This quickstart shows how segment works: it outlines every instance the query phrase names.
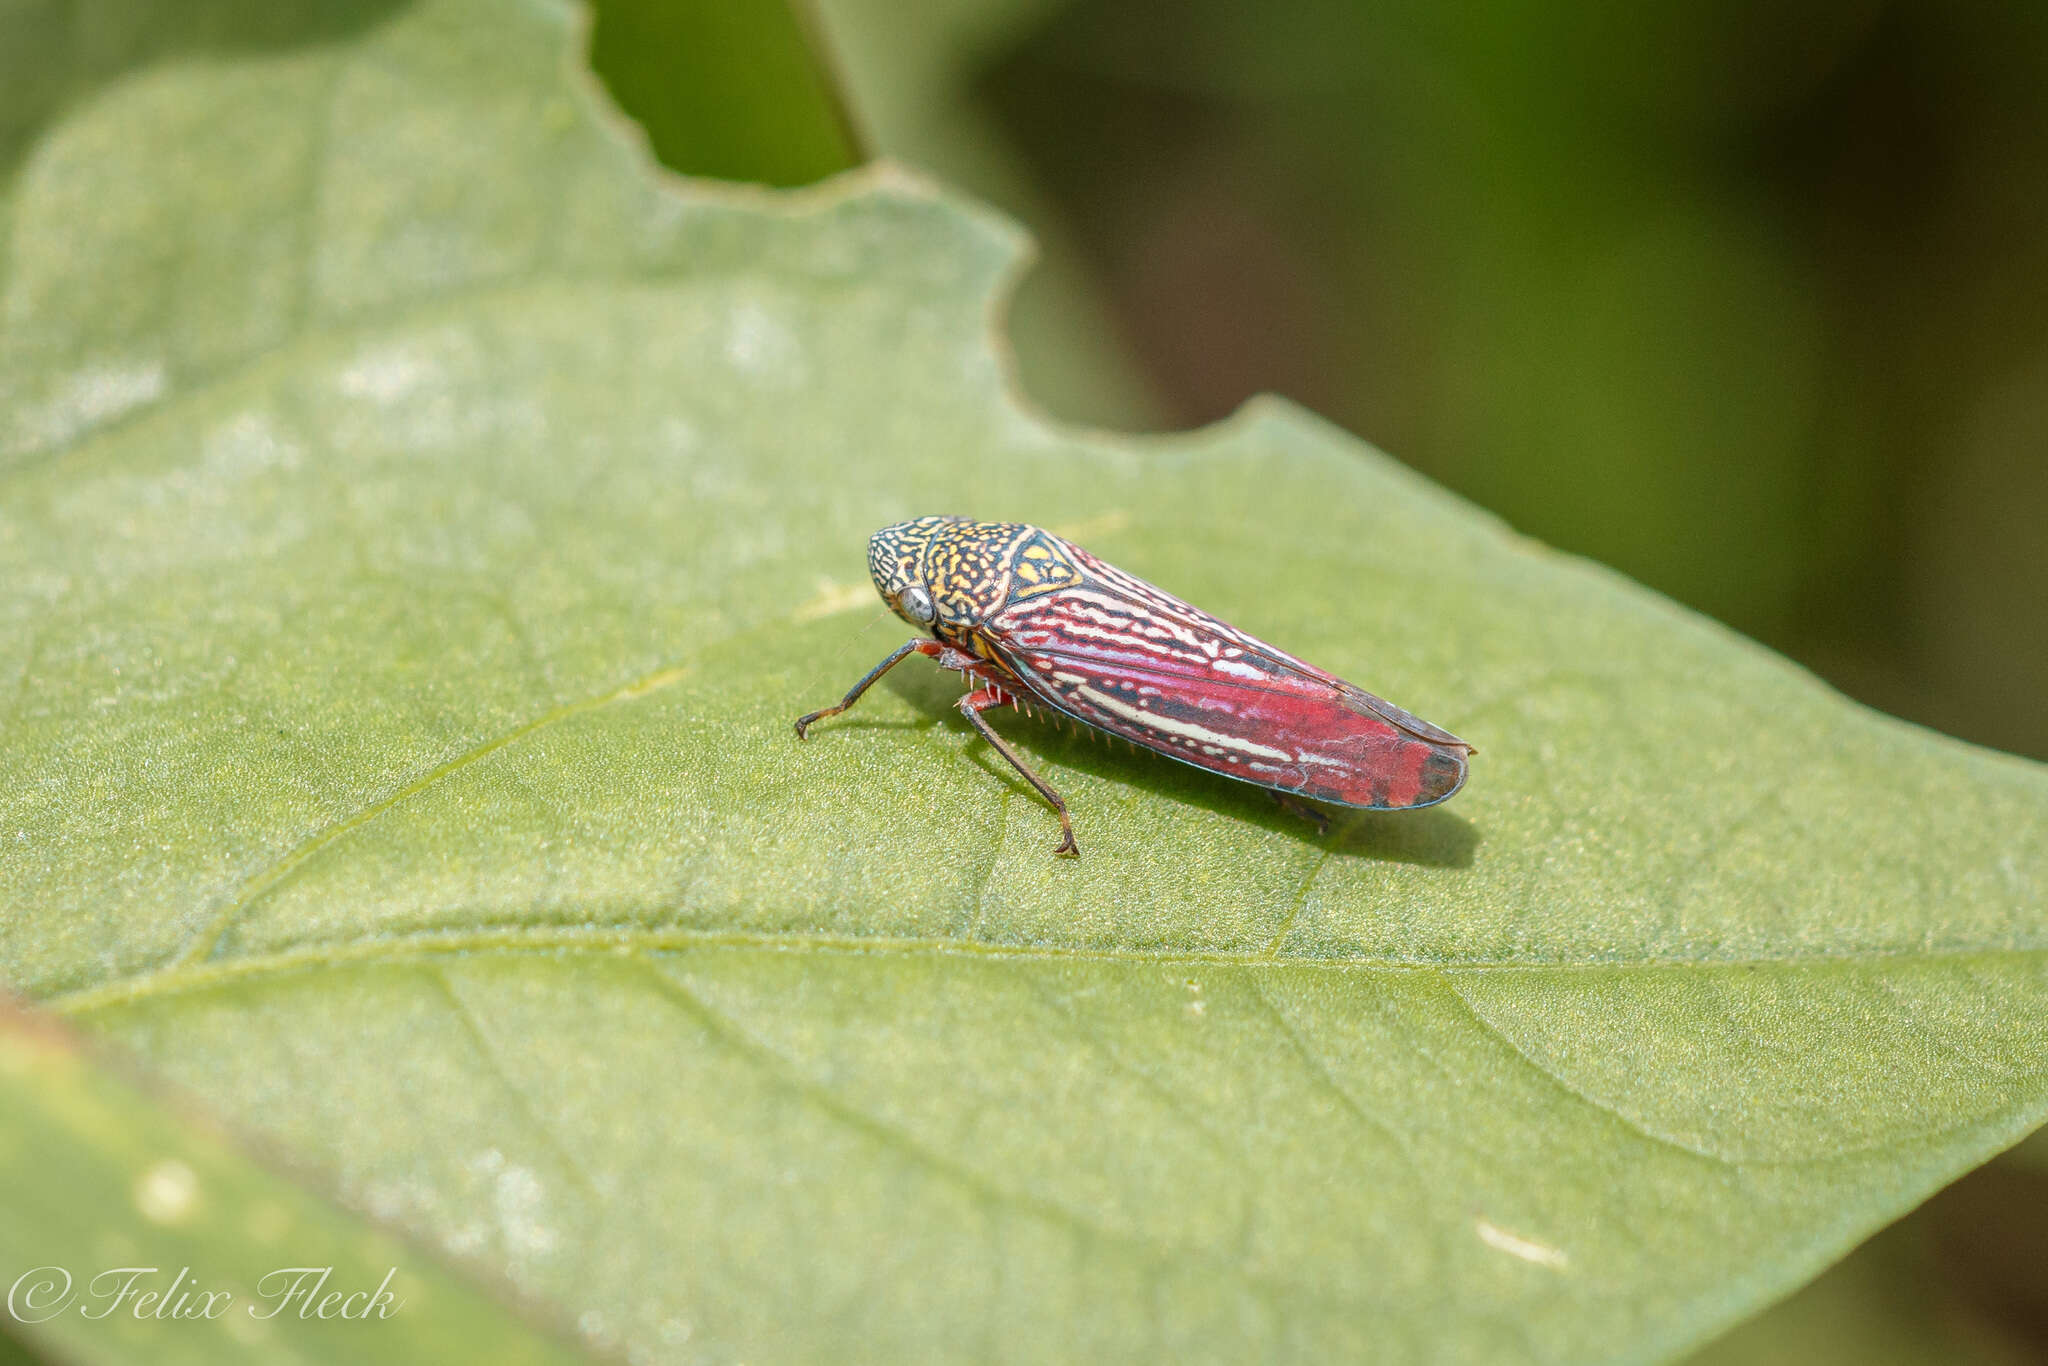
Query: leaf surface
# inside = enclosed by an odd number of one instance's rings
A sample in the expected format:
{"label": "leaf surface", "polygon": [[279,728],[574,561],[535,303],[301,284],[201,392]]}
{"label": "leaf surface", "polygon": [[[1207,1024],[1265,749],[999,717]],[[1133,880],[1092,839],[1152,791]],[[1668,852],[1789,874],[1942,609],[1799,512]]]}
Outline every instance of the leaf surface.
{"label": "leaf surface", "polygon": [[[2048,1114],[2048,776],[2041,770],[1855,708],[1785,662],[1599,568],[1546,552],[1302,411],[1264,400],[1218,428],[1155,441],[1056,429],[1013,399],[989,324],[1022,250],[1010,227],[894,171],[779,196],[663,179],[576,72],[573,10],[430,0],[358,10],[201,7],[173,32],[146,6],[110,6],[92,45],[49,28],[41,84],[0,84],[10,143],[0,319],[0,957],[6,976],[325,1173],[346,1199],[515,1284],[589,1337],[647,1359],[1656,1360],[1768,1302]],[[1007,716],[996,719],[1070,799],[1086,857],[1055,861],[1052,817],[952,716],[955,681],[913,662],[801,747],[789,729],[903,638],[863,582],[868,531],[928,511],[1034,521],[1478,745],[1469,787],[1445,809],[1342,819],[1326,841],[1251,789]]]}

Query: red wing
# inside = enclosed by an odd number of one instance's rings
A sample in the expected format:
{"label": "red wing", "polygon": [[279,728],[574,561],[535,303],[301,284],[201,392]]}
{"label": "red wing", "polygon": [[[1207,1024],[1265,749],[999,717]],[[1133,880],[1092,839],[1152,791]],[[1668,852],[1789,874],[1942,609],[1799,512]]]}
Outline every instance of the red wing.
{"label": "red wing", "polygon": [[1037,699],[1075,719],[1207,770],[1303,797],[1350,806],[1386,809],[1426,806],[1448,798],[1464,781],[1469,746],[1448,733],[1230,626],[1070,546],[1089,581],[1014,601],[991,618],[985,630],[999,660]]}

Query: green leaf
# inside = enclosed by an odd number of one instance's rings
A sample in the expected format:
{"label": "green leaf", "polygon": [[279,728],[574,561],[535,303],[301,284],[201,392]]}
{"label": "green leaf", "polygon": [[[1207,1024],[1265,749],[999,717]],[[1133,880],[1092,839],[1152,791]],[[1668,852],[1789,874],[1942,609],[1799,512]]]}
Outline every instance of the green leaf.
{"label": "green leaf", "polygon": [[[176,1363],[358,1362],[371,1339],[382,1360],[568,1363],[587,1359],[540,1335],[403,1241],[371,1230],[247,1159],[222,1138],[92,1062],[66,1034],[0,1004],[0,1110],[8,1120],[0,1145],[0,1270],[5,1272],[0,1323],[65,1361]],[[33,1359],[9,1353],[0,1340],[0,1360]]]}
{"label": "green leaf", "polygon": [[[31,24],[40,86],[0,85],[17,139],[0,310],[0,959],[7,977],[324,1173],[338,1191],[640,1358],[1646,1360],[1669,1356],[1771,1300],[2048,1114],[2048,778],[2041,767],[1966,747],[1855,708],[1784,662],[1600,569],[1545,552],[1303,412],[1269,401],[1195,436],[1133,441],[1053,428],[1014,401],[988,321],[1021,249],[1007,225],[887,170],[794,197],[664,182],[597,111],[566,9],[425,0],[372,13],[271,14],[262,41],[232,42],[234,5],[164,26],[145,5],[109,9],[92,45]],[[1033,520],[1461,733],[1481,747],[1469,788],[1447,809],[1344,819],[1325,841],[1252,790],[1006,716],[997,720],[1071,800],[1086,857],[1055,861],[1052,817],[951,715],[955,683],[916,661],[801,747],[789,729],[902,639],[862,582],[869,529],[933,510]]]}
{"label": "green leaf", "polygon": [[859,162],[857,141],[827,66],[824,45],[805,29],[800,0],[604,0],[595,6],[590,63],[620,103],[634,115],[663,163],[684,173],[783,186],[802,185],[850,168]]}

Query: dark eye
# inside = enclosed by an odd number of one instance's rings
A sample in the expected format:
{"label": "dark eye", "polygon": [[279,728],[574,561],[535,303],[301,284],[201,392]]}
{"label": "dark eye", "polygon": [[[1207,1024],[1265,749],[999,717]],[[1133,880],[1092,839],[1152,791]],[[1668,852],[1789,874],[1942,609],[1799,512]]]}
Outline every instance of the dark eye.
{"label": "dark eye", "polygon": [[900,594],[899,601],[903,612],[911,619],[925,625],[930,625],[935,621],[936,613],[932,600],[926,590],[922,586],[911,585]]}

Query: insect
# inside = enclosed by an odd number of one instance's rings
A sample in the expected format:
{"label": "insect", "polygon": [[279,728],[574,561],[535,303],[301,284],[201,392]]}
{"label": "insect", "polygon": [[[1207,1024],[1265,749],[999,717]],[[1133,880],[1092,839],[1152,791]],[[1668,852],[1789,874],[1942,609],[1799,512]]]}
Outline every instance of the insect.
{"label": "insect", "polygon": [[840,702],[796,719],[799,740],[816,721],[848,710],[884,673],[915,652],[979,685],[956,704],[967,721],[1055,809],[1063,832],[1055,854],[1079,856],[1066,801],[997,734],[982,713],[1005,705],[1034,706],[1205,770],[1261,786],[1281,796],[1369,809],[1413,809],[1444,801],[1464,784],[1471,744],[1219,620],[1047,531],[1029,525],[932,516],[887,526],[870,537],[870,577],[896,615],[929,634],[906,641],[852,686]]}

